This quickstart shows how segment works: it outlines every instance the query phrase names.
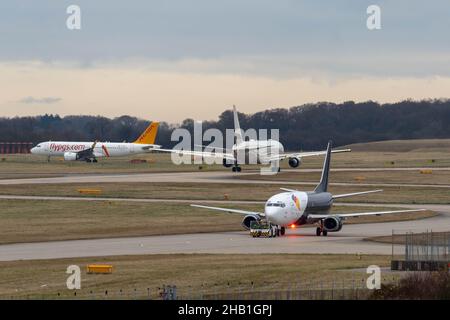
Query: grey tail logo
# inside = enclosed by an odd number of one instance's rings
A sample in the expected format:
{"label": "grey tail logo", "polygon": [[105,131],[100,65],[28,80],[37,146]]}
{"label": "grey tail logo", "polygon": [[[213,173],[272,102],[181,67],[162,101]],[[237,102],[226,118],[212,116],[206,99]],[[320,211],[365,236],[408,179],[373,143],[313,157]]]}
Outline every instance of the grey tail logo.
{"label": "grey tail logo", "polygon": [[329,141],[328,143],[326,156],[324,162],[321,179],[320,182],[315,189],[314,192],[320,193],[321,192],[327,192],[328,184],[328,180],[330,164],[331,157],[332,141]]}

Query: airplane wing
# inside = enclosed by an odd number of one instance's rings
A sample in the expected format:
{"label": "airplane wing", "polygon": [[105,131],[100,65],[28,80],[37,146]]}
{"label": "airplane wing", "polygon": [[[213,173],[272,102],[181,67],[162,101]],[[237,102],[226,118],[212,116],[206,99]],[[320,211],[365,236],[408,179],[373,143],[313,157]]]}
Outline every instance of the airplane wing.
{"label": "airplane wing", "polygon": [[214,207],[199,205],[192,204],[189,206],[201,208],[214,210],[226,212],[231,213],[238,213],[244,215],[256,215],[262,217],[266,216],[265,215],[264,213],[258,212],[250,211],[235,209],[224,208],[218,207]]}
{"label": "airplane wing", "polygon": [[343,218],[351,217],[368,216],[375,215],[377,216],[385,214],[400,213],[413,212],[426,211],[426,209],[413,209],[411,210],[403,210],[387,211],[371,212],[353,213],[333,214],[310,214],[309,213],[308,218],[319,219],[324,219],[328,217],[333,216]]}
{"label": "airplane wing", "polygon": [[[349,193],[347,194],[333,195],[332,198],[335,199],[347,197],[359,195],[373,193],[381,192],[383,191],[382,189],[378,189],[378,190],[365,191],[361,192]],[[281,188],[279,189],[285,191],[290,192],[297,192],[298,190],[286,188]]]}
{"label": "airplane wing", "polygon": [[142,150],[146,150],[150,151],[155,150],[160,150],[161,146],[162,145],[157,145],[151,144],[153,145],[147,145],[142,147]]}
{"label": "airplane wing", "polygon": [[[314,156],[323,155],[327,153],[326,149],[323,151],[304,152],[290,153],[281,153],[277,155],[267,157],[267,161],[272,161],[283,160],[287,158],[298,158]],[[352,150],[350,149],[339,149],[337,150],[333,150],[330,152],[334,153],[349,152]]]}
{"label": "airplane wing", "polygon": [[80,151],[76,152],[77,156],[76,155],[77,160],[81,160],[95,158],[94,151],[97,141],[95,141],[91,147]]}
{"label": "airplane wing", "polygon": [[187,150],[165,149],[161,149],[159,148],[154,150],[158,151],[172,153],[183,155],[195,156],[209,158],[217,158],[229,160],[234,162],[236,160],[233,154],[229,153],[217,152],[197,151]]}
{"label": "airplane wing", "polygon": [[332,198],[335,199],[347,197],[359,195],[373,193],[381,192],[383,191],[382,189],[378,189],[378,190],[365,191],[361,192],[352,193],[336,195],[333,195]]}
{"label": "airplane wing", "polygon": [[229,149],[218,147],[209,146],[207,145],[202,145],[196,144],[193,146],[197,147],[201,147],[205,149],[204,150],[208,149],[213,150],[222,150],[224,154],[225,153],[231,153],[233,152]]}

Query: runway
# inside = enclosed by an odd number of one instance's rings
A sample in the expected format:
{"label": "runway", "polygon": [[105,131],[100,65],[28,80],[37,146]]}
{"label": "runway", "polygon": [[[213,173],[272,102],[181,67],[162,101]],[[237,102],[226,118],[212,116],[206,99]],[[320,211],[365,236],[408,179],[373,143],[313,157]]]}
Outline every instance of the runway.
{"label": "runway", "polygon": [[[329,237],[316,237],[314,228],[300,228],[287,231],[287,236],[276,238],[251,238],[246,231],[139,237],[81,240],[0,245],[0,261],[69,258],[120,255],[199,253],[221,254],[226,253],[238,254],[257,253],[265,254],[288,253],[307,253],[330,254],[344,253],[357,254],[391,254],[392,246],[363,240],[368,237],[390,235],[393,229],[398,233],[413,230],[418,232],[427,230],[450,231],[450,205],[375,204],[359,203],[334,203],[338,205],[348,206],[395,207],[418,209],[429,209],[441,213],[437,216],[420,220],[396,222],[345,225],[339,233],[329,233]],[[251,171],[239,174],[240,179],[236,179],[236,174],[220,171],[204,172],[178,172],[135,174],[98,174],[68,175],[59,177],[43,178],[8,179],[0,180],[0,185],[86,183],[154,182],[229,183],[269,184],[286,185],[316,185],[317,182],[299,182],[241,179],[247,175],[256,174]],[[229,204],[248,203],[264,204],[260,201],[201,200],[116,198],[98,197],[66,197],[2,195],[1,199],[60,201],[114,201],[147,202],[206,203]],[[450,185],[390,184],[336,183],[332,185],[359,186],[405,186],[450,188]],[[332,171],[363,171],[418,170],[421,168],[353,168],[349,169],[341,168]],[[320,169],[301,169],[305,172],[320,171]],[[450,170],[450,168],[437,168],[437,170]]]}
{"label": "runway", "polygon": [[[389,204],[388,206],[408,208],[425,208],[439,212],[440,215],[430,218],[420,220],[396,222],[345,225],[339,233],[329,233],[329,237],[316,237],[314,228],[301,228],[293,230],[289,229],[286,236],[275,238],[251,238],[247,232],[229,232],[159,236],[102,239],[46,242],[3,245],[0,246],[0,261],[47,259],[106,256],[115,255],[172,254],[204,253],[217,254],[247,254],[251,253],[268,254],[286,253],[351,254],[391,254],[391,245],[382,244],[364,240],[364,238],[391,234],[393,229],[400,233],[410,230],[417,231],[446,231],[450,230],[450,205],[425,205]],[[386,204],[336,204],[340,205],[347,205],[386,206]]]}
{"label": "runway", "polygon": [[[259,180],[243,179],[243,177],[257,173],[257,171],[242,172],[238,174],[230,172],[216,171],[207,171],[205,172],[177,172],[155,173],[123,174],[76,174],[58,177],[36,178],[10,179],[4,179],[0,180],[0,185],[42,184],[59,184],[76,183],[80,184],[87,183],[128,183],[132,182],[141,183],[145,182],[150,183],[209,183],[238,184],[256,184],[279,185],[317,185],[317,181],[274,181],[269,178],[266,180]],[[361,182],[349,183],[343,182],[341,183],[330,183],[330,185],[335,186],[399,187],[441,188],[450,188],[450,184],[413,184],[391,183],[359,183]],[[381,171],[381,168],[364,169],[365,171]],[[403,170],[420,170],[417,168],[398,168]],[[316,170],[314,169],[302,169],[305,170]],[[361,170],[364,168],[356,168]],[[440,168],[447,170],[448,168]]]}

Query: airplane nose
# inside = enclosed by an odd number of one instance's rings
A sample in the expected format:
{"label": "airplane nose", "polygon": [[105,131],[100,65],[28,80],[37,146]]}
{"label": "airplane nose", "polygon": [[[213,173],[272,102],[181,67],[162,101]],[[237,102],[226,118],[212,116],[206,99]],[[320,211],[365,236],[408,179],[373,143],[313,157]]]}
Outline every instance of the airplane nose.
{"label": "airplane nose", "polygon": [[266,207],[265,210],[265,214],[267,219],[273,218],[277,214],[278,208],[272,207]]}
{"label": "airplane nose", "polygon": [[31,148],[30,152],[33,154],[35,153],[36,149],[36,147],[32,147],[34,148]]}

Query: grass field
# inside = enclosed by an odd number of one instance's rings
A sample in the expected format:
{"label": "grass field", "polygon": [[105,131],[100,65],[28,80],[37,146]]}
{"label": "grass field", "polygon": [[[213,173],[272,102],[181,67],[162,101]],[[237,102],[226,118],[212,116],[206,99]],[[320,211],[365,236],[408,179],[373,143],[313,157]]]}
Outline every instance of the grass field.
{"label": "grass field", "polygon": [[[243,230],[241,226],[242,216],[238,214],[229,214],[191,207],[187,204],[177,204],[122,202],[109,201],[93,202],[68,201],[0,200],[1,209],[0,214],[0,244],[26,242],[117,237],[159,235]],[[433,212],[423,212],[387,215],[380,217],[365,217],[349,219],[347,223],[363,223],[367,222],[417,219],[432,216]],[[342,207],[336,206],[333,212],[360,212],[389,209],[391,208],[351,207]],[[220,205],[231,208],[240,208],[246,210],[263,211],[263,204],[259,205],[228,205]]]}
{"label": "grass field", "polygon": [[[82,269],[81,290],[77,290],[77,299],[103,299],[107,290],[109,297],[122,298],[157,298],[159,289],[164,285],[177,285],[178,295],[195,296],[242,290],[249,290],[253,286],[254,290],[264,292],[295,287],[299,285],[304,286],[313,282],[330,284],[334,280],[337,284],[350,283],[356,278],[365,280],[365,267],[375,264],[383,267],[389,265],[389,256],[321,255],[270,254],[264,255],[221,255],[195,254],[193,255],[167,255],[121,256],[93,258],[0,262],[0,298],[42,298],[46,299],[67,298],[74,298],[74,292],[66,289],[66,280],[68,276],[65,272],[68,265],[78,265]],[[87,275],[85,269],[86,265],[92,263],[113,264],[114,272],[109,275]],[[362,268],[362,271],[354,273],[356,268]]]}
{"label": "grass field", "polygon": [[[222,170],[231,170],[220,165],[172,165],[170,154],[150,153],[131,157],[100,159],[98,164],[79,162],[66,162],[59,158],[53,158],[49,164],[46,157],[31,155],[0,155],[0,179],[15,178],[53,176],[80,173],[123,173],[189,171]],[[387,168],[398,167],[450,167],[450,140],[424,140],[390,141],[374,143],[350,145],[354,152],[333,154],[333,168],[364,167],[383,167]],[[318,168],[322,167],[323,157],[311,157],[303,159],[302,168]],[[146,163],[131,164],[130,159],[145,159]],[[286,161],[281,161],[281,168],[289,168]],[[259,166],[244,166],[244,170],[255,169]]]}
{"label": "grass field", "polygon": [[[413,171],[372,171],[350,172],[331,172],[329,176],[330,180],[330,183],[358,183],[381,184],[401,184],[442,185],[450,185],[450,170],[434,171],[423,173],[418,169]],[[270,180],[279,181],[295,181],[316,182],[320,181],[321,172],[302,172],[284,171],[270,177]],[[237,179],[267,180],[267,176],[256,174],[252,175],[236,176]]]}
{"label": "grass field", "polygon": [[[242,200],[265,201],[271,196],[279,192],[283,185],[249,184],[189,183],[134,183],[97,183],[77,184],[5,185],[0,185],[0,195],[21,195],[54,196],[85,197],[76,190],[81,189],[99,189],[103,192],[98,196],[113,198],[144,198],[198,200]],[[396,187],[383,187],[383,192],[346,198],[340,199],[340,202],[390,203],[431,204],[450,204],[450,192],[448,188]],[[334,194],[340,194],[377,189],[377,187],[351,186],[332,186],[328,189]],[[310,185],[286,185],[286,187],[307,191],[315,188]]]}
{"label": "grass field", "polygon": [[[445,247],[448,246],[449,232],[433,232],[432,234],[433,240],[431,240],[431,234],[426,232],[418,233],[414,234],[414,245],[420,245],[425,246],[431,243],[435,246],[441,246]],[[383,243],[390,244],[394,243],[395,244],[406,244],[406,234],[393,234],[395,235],[381,236],[366,238],[365,240]]]}
{"label": "grass field", "polygon": [[350,148],[354,151],[364,151],[389,152],[393,150],[397,152],[423,151],[425,152],[436,151],[440,151],[444,149],[450,150],[450,139],[415,139],[411,140],[397,140],[381,141],[364,143],[360,143],[352,144],[345,147]]}

